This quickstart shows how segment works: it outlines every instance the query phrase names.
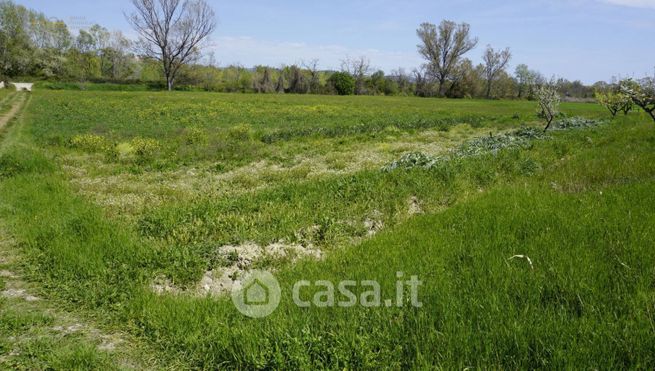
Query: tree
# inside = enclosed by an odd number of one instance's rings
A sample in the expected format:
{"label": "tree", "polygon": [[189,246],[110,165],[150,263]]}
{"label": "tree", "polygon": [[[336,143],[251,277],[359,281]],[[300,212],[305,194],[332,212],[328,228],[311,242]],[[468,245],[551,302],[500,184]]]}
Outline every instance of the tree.
{"label": "tree", "polygon": [[527,91],[534,82],[533,80],[533,76],[528,66],[524,64],[521,64],[516,67],[515,72],[515,77],[517,81],[518,91],[518,98],[521,99],[526,95]]}
{"label": "tree", "polygon": [[598,91],[595,93],[595,97],[599,104],[605,107],[611,114],[614,118],[619,112],[623,112],[626,116],[632,109],[633,105],[632,99],[628,95],[621,92],[611,91],[604,92]]}
{"label": "tree", "polygon": [[284,94],[285,92],[285,82],[284,77],[282,73],[280,73],[276,84],[275,91],[279,94]]}
{"label": "tree", "polygon": [[371,75],[368,85],[368,89],[369,94],[374,95],[385,94],[386,90],[386,86],[387,80],[384,71],[380,70]]}
{"label": "tree", "polygon": [[305,76],[301,68],[296,65],[292,65],[292,66],[285,68],[284,71],[287,75],[287,80],[289,83],[288,92],[294,94],[307,94],[309,90],[309,85]]}
{"label": "tree", "polygon": [[540,116],[544,118],[548,122],[543,132],[546,132],[551,126],[552,122],[559,113],[559,107],[561,99],[559,93],[553,84],[548,84],[540,87],[537,91],[537,98],[539,103],[540,111]]}
{"label": "tree", "polygon": [[622,82],[620,88],[621,92],[625,94],[631,98],[635,105],[639,106],[641,108],[655,121],[655,78],[645,78],[639,81],[627,80]]}
{"label": "tree", "polygon": [[319,61],[318,59],[313,59],[308,62],[302,62],[302,66],[309,71],[310,76],[309,87],[309,92],[312,94],[318,94],[320,91],[320,77],[318,69]]}
{"label": "tree", "polygon": [[415,95],[421,97],[429,97],[433,96],[433,86],[432,82],[428,78],[428,73],[426,72],[425,67],[420,69],[414,69],[413,71],[415,83]]}
{"label": "tree", "polygon": [[458,65],[452,75],[450,87],[446,95],[451,98],[471,98],[476,95],[480,89],[480,74],[473,66],[472,61],[465,57]]}
{"label": "tree", "polygon": [[390,78],[397,84],[399,92],[402,94],[407,94],[411,93],[410,89],[412,84],[409,76],[402,67],[397,69],[391,72]]}
{"label": "tree", "polygon": [[257,67],[258,72],[263,69],[261,72],[262,76],[261,79],[253,79],[253,87],[256,93],[272,93],[274,90],[274,86],[271,77],[270,71],[268,67]]}
{"label": "tree", "polygon": [[342,72],[346,72],[352,76],[355,80],[355,95],[361,95],[366,94],[366,78],[371,70],[370,64],[370,60],[364,56],[356,58],[352,58],[348,57],[342,61]]}
{"label": "tree", "polygon": [[26,8],[9,1],[1,1],[0,6],[0,72],[4,75],[12,77],[29,73],[34,49],[34,45],[27,27],[29,23],[30,13]]}
{"label": "tree", "polygon": [[495,51],[489,44],[483,56],[483,60],[485,64],[484,69],[484,74],[486,82],[486,98],[490,100],[492,91],[492,85],[494,81],[498,76],[499,73],[504,71],[511,58],[511,53],[509,47],[501,51]]}
{"label": "tree", "polygon": [[126,18],[140,36],[142,51],[146,56],[157,59],[162,64],[167,86],[169,91],[173,89],[175,79],[181,67],[197,56],[201,45],[215,29],[215,13],[204,0],[131,0],[136,10]]}
{"label": "tree", "polygon": [[328,81],[334,88],[339,95],[350,95],[354,94],[356,81],[348,72],[336,72],[330,76]]}
{"label": "tree", "polygon": [[515,73],[515,77],[517,81],[518,95],[519,99],[527,98],[529,100],[534,100],[536,93],[536,89],[545,83],[545,79],[539,72],[529,69],[527,65],[521,64],[516,67]]}
{"label": "tree", "polygon": [[426,66],[428,70],[438,82],[438,91],[440,96],[443,96],[445,92],[445,85],[451,74],[458,64],[463,55],[464,55],[477,46],[478,40],[477,38],[470,39],[470,25],[463,23],[458,25],[454,22],[445,20],[438,26],[430,23],[423,23],[416,32],[421,42],[418,46],[419,53],[427,60]]}
{"label": "tree", "polygon": [[118,31],[111,34],[107,45],[101,51],[101,66],[103,75],[115,80],[126,78],[134,71],[134,60],[133,56],[128,54],[129,49],[131,48],[132,44],[121,32]]}

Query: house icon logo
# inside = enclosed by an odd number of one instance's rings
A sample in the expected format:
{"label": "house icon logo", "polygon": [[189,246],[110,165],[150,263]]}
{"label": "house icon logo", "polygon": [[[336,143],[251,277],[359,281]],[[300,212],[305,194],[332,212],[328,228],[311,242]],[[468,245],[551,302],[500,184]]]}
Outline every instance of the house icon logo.
{"label": "house icon logo", "polygon": [[245,302],[248,305],[264,305],[268,304],[269,300],[269,290],[267,286],[262,282],[258,279],[255,279],[248,287],[244,288]]}
{"label": "house icon logo", "polygon": [[232,300],[236,308],[243,314],[252,318],[263,318],[268,316],[276,310],[280,302],[281,296],[281,291],[278,280],[269,272],[265,271],[254,270],[246,274],[242,280],[235,282],[232,291]]}

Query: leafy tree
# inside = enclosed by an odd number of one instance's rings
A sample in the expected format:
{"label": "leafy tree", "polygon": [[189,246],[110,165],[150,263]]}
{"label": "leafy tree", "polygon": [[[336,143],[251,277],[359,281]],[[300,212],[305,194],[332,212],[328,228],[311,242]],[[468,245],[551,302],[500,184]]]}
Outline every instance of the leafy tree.
{"label": "leafy tree", "polygon": [[275,91],[279,94],[284,94],[285,92],[285,82],[284,77],[282,73],[280,73],[276,84]]}
{"label": "leafy tree", "polygon": [[366,56],[362,56],[358,58],[352,58],[348,57],[342,61],[342,67],[341,65],[342,72],[346,72],[352,76],[355,80],[355,95],[362,95],[367,94],[366,87],[366,78],[371,70],[370,61]]}
{"label": "leafy tree", "polygon": [[379,70],[371,75],[368,82],[369,87],[368,88],[369,94],[377,95],[380,94],[386,94],[387,88],[387,80],[383,71]]}
{"label": "leafy tree", "polygon": [[452,74],[451,85],[446,96],[453,98],[471,98],[477,95],[481,88],[480,72],[474,67],[472,61],[465,57],[458,65]]}
{"label": "leafy tree", "polygon": [[261,66],[257,68],[257,74],[261,74],[261,78],[257,77],[253,78],[253,87],[256,93],[270,93],[274,92],[274,86],[272,81],[270,69],[267,67],[263,67]]}
{"label": "leafy tree", "polygon": [[547,84],[540,87],[537,91],[537,97],[540,109],[539,115],[546,120],[547,124],[544,130],[545,133],[550,127],[553,121],[559,113],[559,108],[561,100],[559,93],[555,87],[551,84]]}
{"label": "leafy tree", "polygon": [[620,92],[611,91],[603,92],[597,91],[595,97],[599,104],[605,107],[611,114],[614,118],[619,112],[623,112],[626,116],[633,108],[633,103],[631,98],[627,94]]}
{"label": "leafy tree", "polygon": [[512,99],[517,97],[517,84],[516,80],[505,71],[500,71],[493,83],[492,97],[495,97],[503,99]]}
{"label": "leafy tree", "polygon": [[336,72],[329,77],[329,82],[334,88],[339,95],[353,95],[355,92],[355,86],[356,82],[353,76],[347,72]]}
{"label": "leafy tree", "polygon": [[29,11],[24,7],[16,5],[10,1],[2,1],[0,4],[0,67],[3,75],[14,76],[26,74],[29,72],[34,47],[27,28],[30,17]]}
{"label": "leafy tree", "polygon": [[504,72],[511,57],[511,53],[509,47],[501,51],[495,51],[489,44],[483,56],[484,64],[484,75],[486,82],[486,98],[490,100],[492,92],[492,84],[498,78],[499,73]]}
{"label": "leafy tree", "polygon": [[478,38],[470,38],[470,25],[463,23],[458,25],[454,22],[445,20],[438,26],[430,23],[423,23],[416,32],[421,42],[418,46],[419,53],[427,60],[426,66],[429,73],[437,80],[439,96],[444,96],[446,87],[445,85],[454,70],[463,56],[478,45]]}
{"label": "leafy tree", "polygon": [[295,65],[293,65],[284,70],[288,74],[289,88],[289,92],[295,94],[306,94],[309,92],[310,88],[309,84],[302,71],[301,68]]}
{"label": "leafy tree", "polygon": [[526,98],[529,100],[535,99],[536,91],[537,88],[545,83],[545,79],[540,73],[533,70],[530,70],[528,66],[524,64],[521,64],[516,67],[515,73],[515,77],[517,81],[518,97],[520,99]]}

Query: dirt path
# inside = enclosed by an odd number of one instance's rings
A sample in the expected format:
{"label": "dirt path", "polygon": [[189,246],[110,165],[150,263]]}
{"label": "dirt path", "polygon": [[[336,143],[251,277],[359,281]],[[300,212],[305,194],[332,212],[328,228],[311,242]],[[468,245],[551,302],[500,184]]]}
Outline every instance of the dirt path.
{"label": "dirt path", "polygon": [[11,107],[9,111],[0,116],[0,130],[2,130],[20,111],[28,100],[28,93],[16,93],[6,98],[6,99],[11,101]]}
{"label": "dirt path", "polygon": [[[20,258],[20,245],[11,235],[4,221],[0,220],[0,369],[47,369],[77,352],[84,352],[90,349],[108,359],[111,364],[121,369],[148,369],[152,359],[147,359],[143,347],[128,334],[119,332],[96,324],[91,318],[92,313],[84,313],[70,310],[69,305],[45,298],[45,293],[38,284],[30,282],[23,273]],[[12,104],[10,110],[0,117],[0,133],[10,121],[18,117],[31,98],[30,94],[18,93],[6,99]]]}

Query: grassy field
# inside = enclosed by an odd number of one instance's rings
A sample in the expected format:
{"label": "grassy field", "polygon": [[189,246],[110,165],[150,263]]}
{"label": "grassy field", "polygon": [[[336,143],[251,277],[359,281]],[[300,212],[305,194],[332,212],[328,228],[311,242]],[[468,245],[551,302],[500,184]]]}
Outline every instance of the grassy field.
{"label": "grassy field", "polygon": [[[560,129],[545,137],[536,134],[535,103],[370,97],[267,96],[178,93],[35,92],[21,116],[5,131],[0,152],[0,217],[10,238],[3,246],[17,257],[5,267],[22,273],[40,295],[61,310],[91,319],[100,330],[126,333],[132,345],[163,365],[181,368],[522,368],[653,368],[655,341],[655,164],[655,127],[639,113],[583,128]],[[17,310],[15,300],[2,303],[0,315],[14,326],[0,328],[2,350],[21,349],[0,364],[30,368],[99,368],[135,366],[130,355],[99,349],[88,336],[34,346],[35,328],[48,328],[50,322],[27,310]],[[377,280],[385,293],[393,288],[399,271],[422,278],[421,308],[299,308],[291,302],[290,288],[297,280]],[[198,288],[202,280],[237,268],[273,268],[284,292],[280,309],[264,320],[249,319],[237,312],[228,296],[209,295]],[[606,117],[599,105],[566,104],[563,113],[597,120]],[[432,165],[418,166],[404,155],[417,152]],[[244,246],[258,246],[255,256],[240,256]],[[288,251],[280,256],[267,251],[276,245]],[[382,169],[402,158],[401,166]],[[532,259],[512,259],[517,254]]]}

